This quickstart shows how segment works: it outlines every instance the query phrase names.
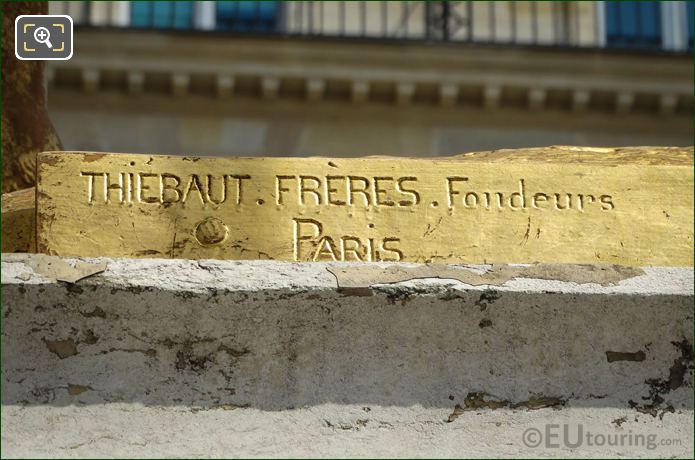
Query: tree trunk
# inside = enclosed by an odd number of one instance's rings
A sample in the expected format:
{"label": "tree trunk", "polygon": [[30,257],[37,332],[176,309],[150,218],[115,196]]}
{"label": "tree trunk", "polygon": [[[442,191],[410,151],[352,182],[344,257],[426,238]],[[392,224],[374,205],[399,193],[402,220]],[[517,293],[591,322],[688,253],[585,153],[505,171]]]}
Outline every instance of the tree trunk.
{"label": "tree trunk", "polygon": [[46,93],[44,83],[44,61],[22,61],[16,58],[14,51],[15,17],[24,14],[47,14],[48,4],[41,2],[2,2],[2,74],[3,78],[2,93],[2,193],[34,186],[36,158],[38,152],[49,150],[60,150],[62,146],[48,115],[46,103]]}

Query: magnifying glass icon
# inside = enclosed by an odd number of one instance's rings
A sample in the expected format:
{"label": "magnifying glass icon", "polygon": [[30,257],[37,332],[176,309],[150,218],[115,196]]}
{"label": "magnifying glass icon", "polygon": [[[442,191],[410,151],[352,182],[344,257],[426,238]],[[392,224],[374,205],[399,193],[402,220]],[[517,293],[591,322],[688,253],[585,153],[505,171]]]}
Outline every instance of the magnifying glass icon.
{"label": "magnifying glass icon", "polygon": [[40,43],[46,44],[49,49],[51,49],[52,45],[50,41],[50,33],[46,27],[39,27],[35,29],[33,35],[35,40]]}

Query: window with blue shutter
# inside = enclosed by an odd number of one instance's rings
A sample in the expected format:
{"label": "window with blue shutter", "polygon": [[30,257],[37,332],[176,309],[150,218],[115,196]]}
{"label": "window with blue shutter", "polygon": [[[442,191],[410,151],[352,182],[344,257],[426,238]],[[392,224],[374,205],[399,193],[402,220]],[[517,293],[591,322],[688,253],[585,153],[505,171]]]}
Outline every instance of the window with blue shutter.
{"label": "window with blue shutter", "polygon": [[[216,13],[216,29],[241,31],[260,32],[275,30],[278,24],[279,8],[279,2],[273,1],[221,1],[215,3]],[[194,1],[131,1],[131,26],[146,28],[174,28],[187,29],[193,27]]]}
{"label": "window with blue shutter", "polygon": [[133,1],[131,4],[131,26],[135,27],[154,28],[170,28],[187,29],[192,27],[193,9],[193,1]]}
{"label": "window with blue shutter", "polygon": [[258,32],[269,31],[275,30],[278,24],[279,6],[277,1],[221,1],[216,3],[216,28],[220,30],[228,30]]}
{"label": "window with blue shutter", "polygon": [[606,9],[606,41],[608,46],[626,48],[640,48],[645,49],[660,48],[662,43],[661,30],[661,9],[658,1],[606,1],[605,5]]}

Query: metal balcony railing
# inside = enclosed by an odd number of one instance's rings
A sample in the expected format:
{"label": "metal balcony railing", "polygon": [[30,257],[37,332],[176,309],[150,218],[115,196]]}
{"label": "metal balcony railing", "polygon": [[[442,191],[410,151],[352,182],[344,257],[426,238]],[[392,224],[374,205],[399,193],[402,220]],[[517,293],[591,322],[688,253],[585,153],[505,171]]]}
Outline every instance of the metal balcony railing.
{"label": "metal balcony railing", "polygon": [[359,1],[322,2],[318,1],[219,1],[117,1],[113,2],[51,2],[51,13],[71,14],[77,26],[175,30],[190,30],[314,37],[371,39],[376,40],[441,42],[611,49],[633,49],[645,51],[689,52],[693,42],[693,2],[623,1],[566,2],[554,1],[523,2],[509,1],[379,1],[375,2]]}

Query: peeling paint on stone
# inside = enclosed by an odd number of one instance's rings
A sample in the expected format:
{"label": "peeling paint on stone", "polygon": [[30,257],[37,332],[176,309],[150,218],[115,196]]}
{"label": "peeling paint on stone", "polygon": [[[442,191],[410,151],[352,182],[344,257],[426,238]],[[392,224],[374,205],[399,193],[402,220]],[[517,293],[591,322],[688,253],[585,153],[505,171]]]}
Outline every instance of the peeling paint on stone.
{"label": "peeling paint on stone", "polygon": [[670,342],[679,351],[680,355],[674,360],[672,365],[668,370],[668,378],[651,378],[646,380],[644,384],[648,385],[649,396],[640,398],[650,402],[641,404],[632,400],[628,401],[629,406],[642,413],[648,414],[654,417],[664,418],[665,413],[673,413],[675,410],[672,404],[666,401],[665,396],[683,386],[685,382],[685,376],[689,371],[689,385],[692,389],[693,352],[691,343],[686,339]]}
{"label": "peeling paint on stone", "polygon": [[48,350],[57,355],[60,359],[64,359],[74,355],[78,354],[76,343],[73,339],[70,338],[65,340],[44,340],[44,341]]}
{"label": "peeling paint on stone", "polygon": [[[692,404],[692,372],[686,351],[692,341],[692,269],[644,268],[644,275],[609,286],[517,277],[500,286],[471,285],[430,278],[374,286],[372,296],[354,297],[337,292],[335,278],[326,268],[346,268],[344,264],[299,264],[259,261],[104,260],[109,269],[97,276],[69,285],[41,275],[26,266],[33,256],[13,254],[2,259],[4,399],[20,404],[42,404],[48,394],[34,389],[52,387],[60,404],[70,404],[67,384],[88,385],[99,390],[80,395],[80,401],[141,403],[146,405],[208,407],[225,404],[244,405],[267,411],[339,402],[371,406],[436,407],[442,424],[457,403],[466,409],[465,395],[481,392],[479,399],[469,398],[468,404],[501,404],[507,410],[562,406],[561,401],[596,401],[629,410],[628,400],[651,405],[650,390],[655,387],[663,401],[659,407],[684,410]],[[622,353],[645,352],[646,360],[638,362],[608,362],[606,351]],[[480,276],[490,267],[473,267]],[[26,281],[16,276],[28,272],[32,277]],[[381,270],[393,265],[376,264]]]}
{"label": "peeling paint on stone", "polygon": [[93,390],[90,386],[74,384],[68,384],[68,394],[72,396],[80,395],[81,394],[88,391]]}
{"label": "peeling paint on stone", "polygon": [[496,409],[504,408],[508,407],[514,409],[525,408],[530,410],[534,410],[551,407],[558,407],[564,405],[565,401],[561,398],[553,397],[535,396],[527,400],[521,401],[514,403],[507,400],[497,400],[482,392],[474,392],[468,394],[464,400],[465,410]]}
{"label": "peeling paint on stone", "polygon": [[542,264],[525,266],[493,265],[481,275],[477,269],[463,265],[436,265],[432,264],[413,267],[397,266],[382,267],[369,265],[331,266],[326,269],[336,277],[339,289],[346,290],[354,294],[365,295],[364,289],[376,285],[397,283],[417,279],[428,279],[432,278],[456,280],[471,285],[487,285],[500,286],[515,278],[524,278],[563,281],[581,284],[595,283],[603,286],[614,285],[624,280],[638,276],[644,273],[642,269],[638,268],[614,265],[604,265]]}
{"label": "peeling paint on stone", "polygon": [[33,254],[27,265],[36,273],[48,278],[69,283],[75,283],[90,276],[103,272],[107,266],[106,262],[92,263],[78,261],[71,265],[61,258],[42,254]]}
{"label": "peeling paint on stone", "polygon": [[646,359],[645,351],[640,350],[636,352],[626,352],[606,351],[606,358],[609,363],[613,362],[622,361],[633,361],[640,362]]}
{"label": "peeling paint on stone", "polygon": [[[146,443],[148,455],[167,458],[186,453],[195,458],[236,451],[268,458],[270,452],[307,457],[311,452],[294,450],[300,438],[307,445],[324,442],[323,447],[352,442],[358,457],[383,451],[384,439],[396,439],[403,455],[416,450],[426,436],[433,456],[455,457],[474,452],[489,458],[501,444],[510,456],[533,457],[545,452],[523,448],[522,431],[555,423],[580,424],[596,433],[609,429],[683,440],[681,445],[648,452],[678,458],[692,458],[693,434],[693,270],[645,266],[644,274],[612,286],[517,278],[500,286],[470,285],[438,279],[416,279],[397,284],[377,285],[370,296],[351,297],[336,291],[335,277],[325,269],[338,264],[296,264],[260,261],[108,260],[108,269],[100,275],[69,285],[37,274],[25,262],[33,256],[2,255],[3,457],[138,456]],[[607,352],[646,354],[643,362],[608,362]],[[612,447],[600,456],[644,457],[644,450]],[[554,449],[550,454],[563,457],[598,452]],[[269,425],[282,448],[267,443]],[[35,441],[47,437],[62,441],[51,446]],[[489,450],[470,450],[478,440]],[[28,280],[17,275],[31,273]]]}

